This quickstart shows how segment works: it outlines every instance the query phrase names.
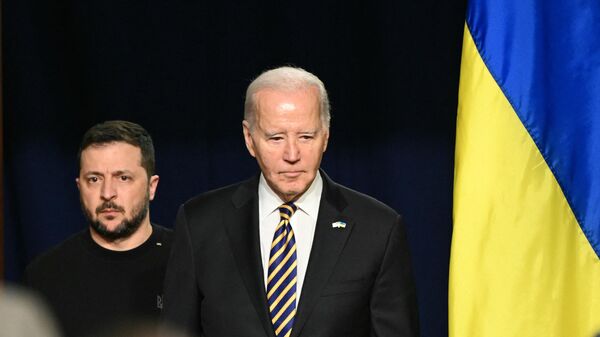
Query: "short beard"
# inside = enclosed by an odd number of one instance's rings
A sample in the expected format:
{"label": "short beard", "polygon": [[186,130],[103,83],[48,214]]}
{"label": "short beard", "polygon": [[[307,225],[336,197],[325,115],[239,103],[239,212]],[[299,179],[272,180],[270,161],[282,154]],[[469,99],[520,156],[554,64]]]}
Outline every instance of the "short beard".
{"label": "short beard", "polygon": [[[137,231],[148,214],[149,204],[149,194],[148,190],[144,199],[144,200],[134,207],[132,209],[133,216],[129,219],[125,219],[113,230],[110,229],[98,219],[94,219],[90,211],[84,205],[82,201],[81,203],[82,210],[90,226],[97,234],[109,242],[125,239],[129,237]],[[122,208],[111,201],[102,204],[96,209],[96,213],[99,213],[103,209],[110,208],[122,210]]]}

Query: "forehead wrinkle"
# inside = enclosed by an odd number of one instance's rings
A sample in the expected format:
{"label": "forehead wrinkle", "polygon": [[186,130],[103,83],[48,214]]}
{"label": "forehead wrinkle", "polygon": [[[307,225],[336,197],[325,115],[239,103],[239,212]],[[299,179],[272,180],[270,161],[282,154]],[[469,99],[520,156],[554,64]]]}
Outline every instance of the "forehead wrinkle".
{"label": "forehead wrinkle", "polygon": [[[254,103],[255,109],[251,129],[261,129],[262,133],[266,135],[274,135],[280,133],[290,133],[289,128],[272,125],[277,123],[263,115],[280,116],[275,119],[280,119],[279,124],[282,122],[293,125],[299,122],[294,119],[288,120],[288,112],[294,113],[299,108],[298,104],[302,104],[302,109],[306,108],[316,113],[317,125],[310,129],[294,131],[295,134],[308,133],[316,134],[326,128],[322,119],[318,97],[318,89],[310,86],[309,87],[297,88],[294,90],[288,90],[276,88],[264,88],[254,93]],[[311,96],[316,99],[307,102],[287,101],[286,93],[295,96]],[[283,95],[283,100],[278,102],[266,102],[264,97],[270,93],[277,95]],[[304,106],[305,102],[308,105]],[[293,100],[296,98],[289,98]]]}

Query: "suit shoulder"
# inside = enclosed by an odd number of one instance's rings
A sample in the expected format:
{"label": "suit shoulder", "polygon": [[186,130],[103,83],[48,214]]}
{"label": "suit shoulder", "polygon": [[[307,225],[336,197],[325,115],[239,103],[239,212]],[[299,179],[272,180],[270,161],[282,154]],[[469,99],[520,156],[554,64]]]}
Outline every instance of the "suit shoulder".
{"label": "suit shoulder", "polygon": [[380,201],[368,195],[343,186],[338,185],[338,191],[341,199],[345,200],[346,204],[342,211],[342,217],[345,217],[354,223],[353,236],[358,237],[365,246],[373,246],[386,247],[388,240],[395,230],[404,231],[404,222],[401,216],[392,208]]}
{"label": "suit shoulder", "polygon": [[377,215],[392,217],[398,217],[399,215],[394,209],[382,202],[369,195],[357,191],[342,185],[337,184],[338,189],[340,193],[344,198],[347,202],[349,208],[359,208],[368,213],[372,215],[379,214]]}
{"label": "suit shoulder", "polygon": [[200,194],[190,199],[183,204],[182,208],[189,217],[195,214],[201,214],[212,213],[216,211],[220,211],[223,207],[231,206],[236,194],[245,195],[250,195],[253,193],[257,193],[257,188],[253,188],[253,184],[254,178],[240,182],[216,189]]}

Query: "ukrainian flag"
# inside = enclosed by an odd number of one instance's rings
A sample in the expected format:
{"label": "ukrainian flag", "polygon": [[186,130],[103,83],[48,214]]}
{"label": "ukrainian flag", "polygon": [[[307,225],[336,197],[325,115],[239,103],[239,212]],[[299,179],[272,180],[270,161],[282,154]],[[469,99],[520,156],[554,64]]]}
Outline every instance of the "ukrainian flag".
{"label": "ukrainian flag", "polygon": [[454,228],[451,258],[449,296],[449,332],[451,337],[593,337],[600,329],[600,0],[471,0],[468,6],[464,36],[457,127],[454,203]]}

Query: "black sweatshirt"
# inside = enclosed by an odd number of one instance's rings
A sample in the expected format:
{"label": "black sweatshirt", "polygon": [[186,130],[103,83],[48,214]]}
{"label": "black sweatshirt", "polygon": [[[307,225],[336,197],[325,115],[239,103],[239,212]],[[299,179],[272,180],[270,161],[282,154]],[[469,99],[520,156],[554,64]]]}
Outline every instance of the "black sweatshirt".
{"label": "black sweatshirt", "polygon": [[94,242],[88,229],[74,235],[56,247],[36,258],[27,268],[25,274],[25,283],[40,294],[47,301],[63,329],[66,337],[77,337],[89,335],[108,329],[114,325],[141,320],[156,321],[162,307],[162,292],[164,276],[172,239],[171,230],[152,224],[153,230],[151,237],[138,247],[127,251],[114,251],[103,248]]}

